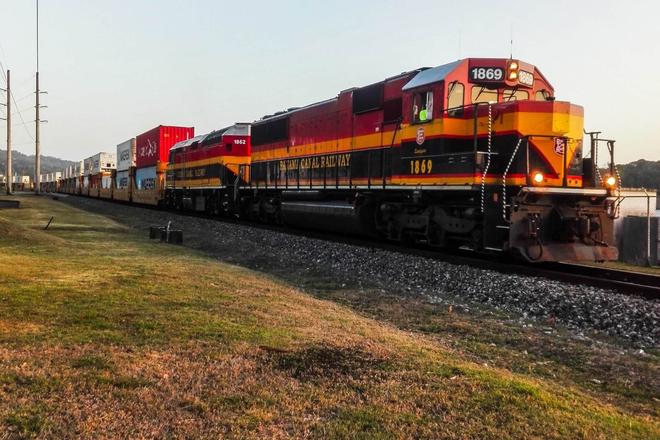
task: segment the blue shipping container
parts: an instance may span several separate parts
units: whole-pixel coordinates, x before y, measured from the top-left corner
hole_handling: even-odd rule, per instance
[[[136,181],[137,189],[143,190],[154,189],[156,181],[156,167],[155,166],[142,168],[136,170]]]

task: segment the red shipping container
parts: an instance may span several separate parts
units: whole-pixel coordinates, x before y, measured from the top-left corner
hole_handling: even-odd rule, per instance
[[[136,167],[140,168],[154,166],[159,161],[167,164],[170,147],[178,142],[194,137],[194,127],[165,126],[161,125],[136,137]]]

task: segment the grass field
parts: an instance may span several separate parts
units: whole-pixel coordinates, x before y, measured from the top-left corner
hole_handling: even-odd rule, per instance
[[[344,438],[660,438],[656,396],[647,396],[644,405],[625,405],[561,380],[475,362],[472,354],[421,332],[400,330],[396,324],[377,320],[337,302],[315,298],[276,278],[221,262],[189,249],[154,243],[110,219],[85,212],[46,198],[25,196],[20,210],[0,210],[0,438],[44,437],[131,438],[303,437]],[[43,229],[51,215],[56,219],[47,232]]]

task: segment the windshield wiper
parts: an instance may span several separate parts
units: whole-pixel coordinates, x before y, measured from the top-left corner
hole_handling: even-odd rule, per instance
[[[509,89],[511,92],[510,96],[508,97],[507,102],[509,102],[514,98],[515,94],[517,91],[519,87],[517,84],[513,89]]]

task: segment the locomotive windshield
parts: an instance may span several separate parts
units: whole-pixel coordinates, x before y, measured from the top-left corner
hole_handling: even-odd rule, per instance
[[[498,93],[497,89],[489,89],[484,86],[473,86],[471,94],[471,102],[474,104],[479,103],[498,102]]]
[[[504,89],[503,94],[503,102],[507,102],[525,100],[529,100],[529,93],[525,90],[519,90],[517,86],[513,88],[508,88]]]

